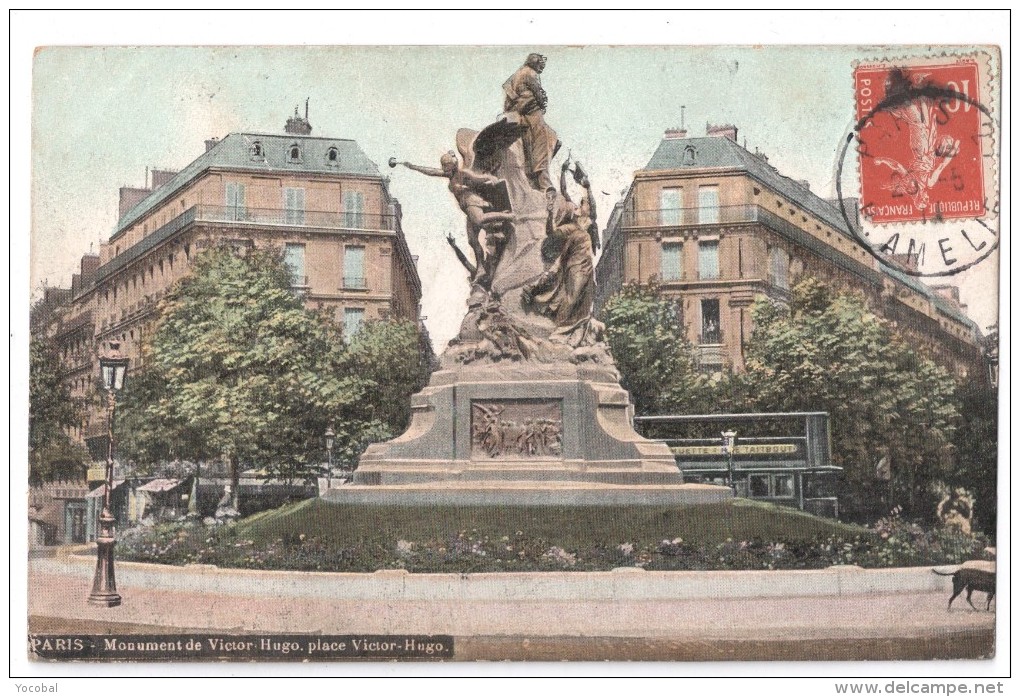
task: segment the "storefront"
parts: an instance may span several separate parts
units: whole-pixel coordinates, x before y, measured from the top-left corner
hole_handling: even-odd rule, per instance
[[[767,501],[798,508],[815,514],[838,518],[838,498],[836,492],[836,475],[842,469],[832,464],[828,414],[824,412],[691,415],[636,417],[635,421],[640,433],[668,444],[686,481],[731,486],[738,497]]]

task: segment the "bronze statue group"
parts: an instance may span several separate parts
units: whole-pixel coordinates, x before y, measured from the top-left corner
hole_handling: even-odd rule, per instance
[[[570,155],[562,165],[558,193],[548,170],[561,145],[554,130],[544,121],[548,98],[539,78],[546,65],[546,57],[532,52],[522,66],[504,83],[503,117],[477,134],[462,128],[457,139],[463,162],[453,150],[441,156],[439,169],[389,160],[391,168],[399,164],[427,176],[447,178],[449,189],[466,217],[466,238],[475,258],[471,262],[450,236],[448,240],[470,276],[475,305],[481,305],[489,295],[492,279],[516,220],[505,182],[492,173],[507,148],[519,139],[524,155],[524,173],[531,188],[544,194],[546,203],[546,237],[540,249],[545,271],[528,282],[521,295],[522,310],[550,318],[557,327],[550,338],[576,346],[589,342],[594,292],[594,254],[599,245],[596,208],[589,178],[577,161],[572,168]],[[572,199],[568,190],[568,173],[582,190],[578,203]],[[486,243],[482,245],[481,234],[484,230]]]

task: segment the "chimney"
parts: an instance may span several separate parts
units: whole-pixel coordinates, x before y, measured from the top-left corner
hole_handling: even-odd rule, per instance
[[[132,208],[147,196],[152,191],[147,188],[125,187],[121,187],[119,191],[119,217],[121,218]]]
[[[80,266],[81,274],[81,285],[82,289],[86,289],[96,284],[97,272],[99,266],[99,256],[94,254],[87,254],[82,256]]]
[[[685,122],[685,112],[686,106],[681,104],[681,122],[679,127],[668,128],[665,132],[665,139],[682,139],[687,137],[687,132]]]
[[[737,127],[731,124],[714,125],[710,124],[706,124],[706,135],[710,137],[725,137],[737,143]]]
[[[960,304],[960,290],[958,286],[951,285],[945,284],[947,285],[934,285],[930,288],[940,296],[955,303],[958,307]]]
[[[205,140],[205,152],[208,152],[214,148],[219,142],[219,137],[214,137],[209,139]]]
[[[177,173],[177,171],[167,170],[162,170],[152,169],[152,189],[154,190],[159,188],[169,182]]]
[[[293,117],[289,118],[285,125],[285,132],[297,135],[308,135],[312,132],[312,127],[308,119],[308,101],[306,98],[305,113],[304,119],[299,114],[298,107],[295,106]]]
[[[918,263],[919,259],[917,254],[898,253],[888,254],[888,258],[892,260],[894,264],[908,271],[915,272],[919,271]]]
[[[810,191],[810,184],[808,180],[798,180],[797,182],[800,186],[806,190]]]

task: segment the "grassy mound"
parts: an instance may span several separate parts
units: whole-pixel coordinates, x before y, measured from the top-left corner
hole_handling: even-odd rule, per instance
[[[655,570],[695,570],[810,569],[845,563],[874,567],[952,564],[979,557],[984,541],[953,528],[928,529],[897,518],[882,519],[874,530],[848,525],[788,508],[743,500],[684,507],[405,507],[332,504],[313,499],[257,514],[231,525],[211,528],[177,523],[127,531],[118,546],[119,558],[169,564],[201,563],[240,568],[367,572],[383,569],[454,573],[569,570],[597,571],[629,566]]]
[[[313,538],[351,544],[393,546],[399,539],[419,544],[431,540],[444,540],[467,532],[480,539],[523,536],[545,540],[549,545],[568,549],[629,543],[639,547],[679,538],[692,545],[714,545],[730,540],[810,541],[828,535],[851,536],[869,534],[866,529],[810,515],[790,508],[743,500],[684,507],[598,507],[443,507],[347,506],[312,499],[249,517],[237,524],[237,533],[258,543],[297,538]]]

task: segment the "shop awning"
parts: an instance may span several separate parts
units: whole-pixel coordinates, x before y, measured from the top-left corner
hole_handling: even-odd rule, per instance
[[[154,493],[160,493],[169,491],[179,486],[182,482],[178,479],[155,479],[138,488],[137,490]]]
[[[106,492],[106,487],[105,483],[93,490],[86,495],[85,498],[99,498],[104,496]],[[114,490],[124,483],[125,480],[115,480],[113,484],[113,490]]]

